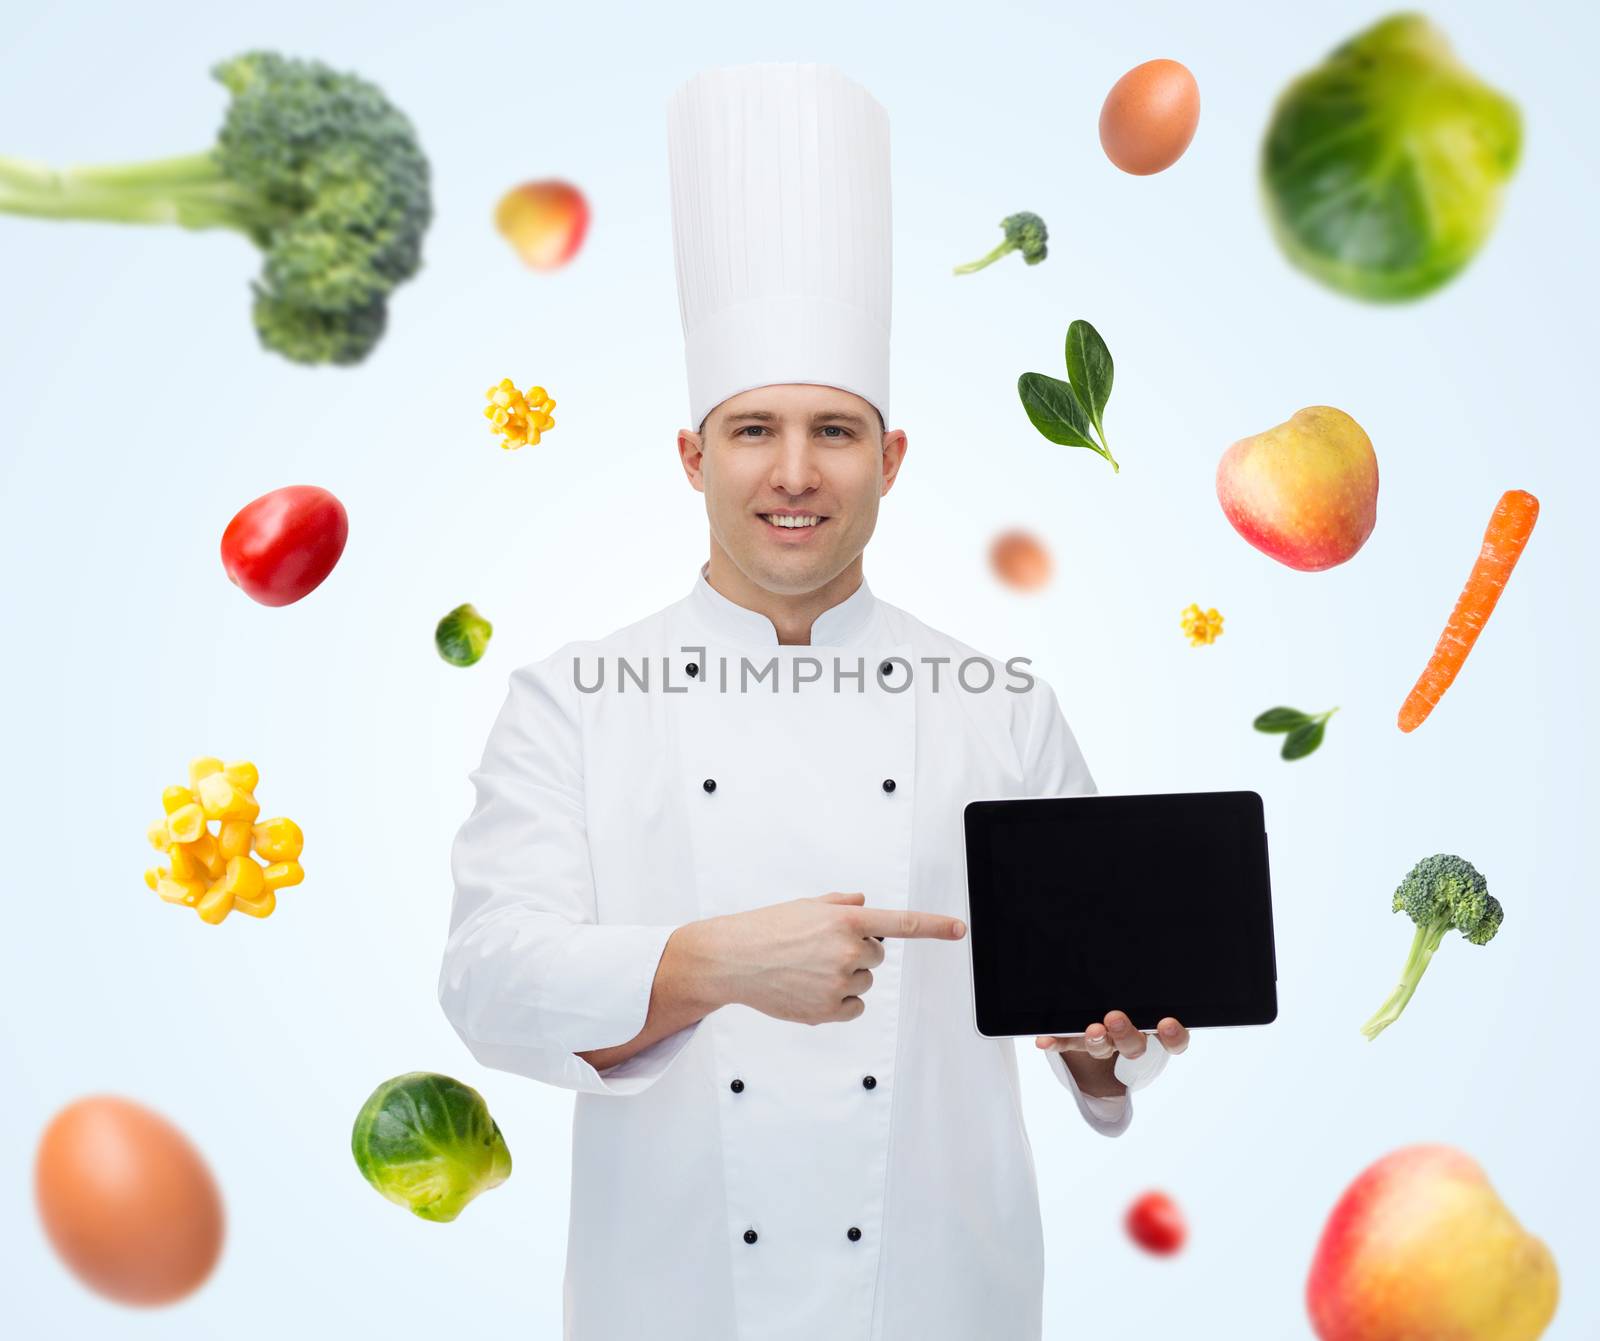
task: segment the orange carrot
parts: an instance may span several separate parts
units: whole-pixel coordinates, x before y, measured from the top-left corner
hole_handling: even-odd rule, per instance
[[[1480,553],[1428,664],[1399,711],[1397,724],[1402,732],[1410,732],[1422,723],[1450,687],[1492,612],[1530,536],[1539,511],[1538,499],[1522,490],[1506,491],[1494,510],[1485,533]]]

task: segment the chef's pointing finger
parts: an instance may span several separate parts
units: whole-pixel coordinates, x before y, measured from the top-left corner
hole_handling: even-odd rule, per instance
[[[906,910],[864,909],[859,916],[859,925],[865,935],[911,938],[960,939],[965,933],[965,924],[958,919],[943,915]]]
[[[863,892],[830,892],[821,896],[816,896],[814,901],[828,902],[839,905],[863,906],[865,902],[865,896]]]

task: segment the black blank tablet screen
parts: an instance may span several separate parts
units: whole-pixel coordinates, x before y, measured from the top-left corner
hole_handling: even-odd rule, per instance
[[[1079,1033],[1113,1009],[1126,1011],[1137,1028],[1151,1029],[1167,1014],[1191,1026],[1269,1023],[1276,1015],[1275,969],[1265,836],[1260,797],[1252,791],[1145,796],[1054,798],[972,802],[965,811],[972,955],[977,1023],[982,1034]]]

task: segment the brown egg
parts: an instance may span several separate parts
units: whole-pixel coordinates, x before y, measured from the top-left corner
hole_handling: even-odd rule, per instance
[[[135,1306],[171,1303],[193,1291],[208,1277],[219,1257],[223,1235],[223,1210],[219,1189],[203,1158],[183,1133],[161,1116],[131,1101],[111,1096],[91,1096],[67,1106],[49,1123],[39,1143],[35,1168],[36,1201],[46,1234],[63,1261],[86,1286],[118,1302]]]
[[[1200,110],[1199,88],[1191,72],[1181,63],[1167,59],[1155,59],[1134,67],[1115,83],[1104,101],[1099,122],[1099,134],[1105,153],[1113,164],[1129,174],[1148,175],[1167,169],[1182,156],[1195,134]]]
[[[1004,583],[1018,590],[1037,590],[1049,581],[1052,565],[1048,551],[1035,537],[1023,531],[1012,531],[1000,535],[992,544],[990,556],[994,571]]]

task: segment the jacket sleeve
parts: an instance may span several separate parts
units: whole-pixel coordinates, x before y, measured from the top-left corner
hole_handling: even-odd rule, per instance
[[[601,1073],[575,1053],[627,1043],[645,1024],[657,966],[674,926],[599,923],[586,833],[582,738],[576,688],[561,673],[570,662],[561,652],[513,672],[506,700],[489,734],[480,767],[471,774],[477,800],[452,845],[453,907],[437,992],[444,1014],[480,1063],[579,1092],[615,1095],[639,1094],[661,1077],[698,1028],[697,1021]]]
[[[1073,1095],[1081,1114],[1091,1127],[1107,1136],[1117,1136],[1127,1129],[1132,1119],[1131,1093],[1147,1085],[1164,1069],[1169,1054],[1157,1038],[1149,1038],[1144,1054],[1135,1060],[1119,1055],[1114,1068],[1115,1077],[1125,1085],[1126,1091],[1122,1096],[1104,1097],[1087,1095],[1081,1090],[1061,1054],[1053,1051],[1045,1054],[1060,1081]]]
[[[1098,790],[1049,682],[1036,678],[1026,697],[1032,702],[1026,715],[1021,750],[1025,797],[1093,795]],[[1058,1080],[1072,1093],[1081,1115],[1092,1128],[1106,1136],[1120,1136],[1129,1126],[1133,1117],[1132,1092],[1153,1080],[1164,1067],[1167,1054],[1158,1039],[1149,1038],[1145,1053],[1137,1060],[1118,1057],[1115,1074],[1128,1087],[1124,1095],[1107,1098],[1086,1095],[1081,1091],[1060,1052],[1043,1053]]]

